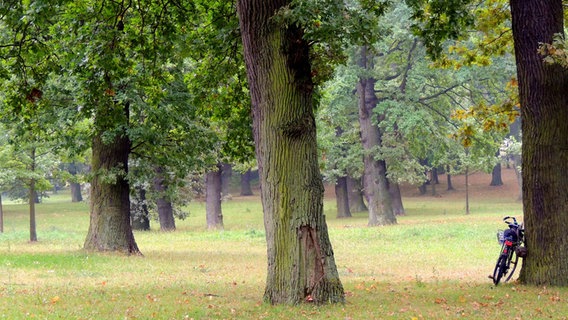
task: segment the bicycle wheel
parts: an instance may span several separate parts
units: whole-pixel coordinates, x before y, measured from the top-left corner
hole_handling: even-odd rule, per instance
[[[492,278],[495,285],[498,285],[501,279],[505,272],[507,265],[507,261],[508,255],[506,254],[500,254],[495,267]]]
[[[507,260],[507,266],[510,267],[507,277],[504,279],[504,283],[510,280],[513,274],[516,269],[519,258],[515,250],[511,248],[509,252],[510,252]]]

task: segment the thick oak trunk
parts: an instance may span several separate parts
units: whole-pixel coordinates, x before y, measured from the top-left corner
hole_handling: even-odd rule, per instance
[[[384,160],[378,160],[375,150],[382,145],[382,138],[377,121],[377,117],[373,112],[378,102],[375,93],[375,79],[362,77],[359,81],[357,89],[359,97],[359,119],[362,145],[365,151],[364,158],[364,193],[367,201],[369,216],[368,225],[371,226],[396,224],[396,218],[393,212],[392,207],[391,198],[388,189],[388,182],[386,176],[386,164]],[[360,66],[366,70],[372,70],[372,58],[369,59],[366,47],[362,47]]]
[[[339,278],[323,212],[323,184],[318,165],[315,124],[313,109],[312,84],[307,43],[303,39],[301,30],[291,25],[287,26],[280,25],[273,17],[278,10],[287,5],[289,1],[238,0],[238,9],[253,110],[253,127],[259,171],[266,234],[268,263],[266,287],[264,297],[271,304],[295,304],[303,302],[334,303],[344,301],[344,290]]]
[[[568,222],[568,180],[565,175],[568,170],[568,90],[568,71],[557,65],[547,65],[536,51],[540,43],[551,43],[554,35],[563,32],[563,5],[561,0],[548,1],[540,0],[531,1],[511,0],[512,26],[514,39],[521,108],[523,141],[522,148],[522,164],[523,204],[528,254],[524,261],[520,276],[522,282],[535,285],[568,285],[568,233],[566,229]]]
[[[94,174],[91,182],[90,211],[90,225],[84,246],[85,250],[102,251],[113,251],[131,254],[139,254],[140,252],[134,238],[131,227],[130,216],[129,186],[126,176],[128,169],[128,158],[130,147],[129,139],[125,136],[117,136],[111,141],[107,143],[103,142],[102,134],[98,133],[94,138],[92,146],[92,170]]]

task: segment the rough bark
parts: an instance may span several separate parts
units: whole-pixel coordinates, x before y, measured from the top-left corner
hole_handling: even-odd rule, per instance
[[[243,196],[248,196],[253,195],[253,192],[251,186],[251,176],[252,174],[250,169],[245,172],[246,173],[241,174],[241,179],[240,184],[241,188],[240,195]]]
[[[111,141],[105,144],[100,132],[93,138],[92,149],[92,170],[94,174],[91,182],[90,223],[88,232],[84,246],[85,250],[100,251],[114,251],[129,254],[140,254],[131,229],[130,216],[129,186],[126,176],[128,169],[128,158],[130,147],[130,142],[127,136],[117,136]]]
[[[221,202],[222,192],[222,169],[225,166],[218,165],[216,169],[206,173],[206,220],[208,229],[223,229],[223,219]]]
[[[336,182],[335,187],[335,191],[337,211],[337,218],[343,218],[352,217],[349,204],[348,190],[347,185],[347,177],[339,177]]]
[[[349,200],[350,212],[363,212],[369,210],[365,204],[364,199],[364,192],[363,194],[361,179],[357,179],[350,177],[352,176],[347,176],[347,183]]]
[[[522,167],[522,159],[521,155],[514,154],[511,158],[513,162],[513,166],[517,180],[517,183],[519,187],[519,193],[518,200],[522,202],[522,174],[520,170]],[[514,123],[510,127],[510,133],[517,141],[521,141],[522,137],[521,136],[521,128],[522,120],[519,116]]]
[[[176,230],[176,226],[173,211],[173,206],[167,195],[167,185],[163,175],[163,168],[159,167],[155,169],[156,174],[153,185],[155,191],[158,195],[156,202],[160,226],[160,230],[167,232]]]
[[[367,202],[369,214],[368,226],[372,226],[396,224],[397,221],[392,209],[391,197],[388,191],[388,184],[386,176],[386,165],[385,160],[376,160],[376,148],[381,146],[382,142],[382,134],[379,129],[376,117],[373,111],[377,104],[377,98],[375,94],[375,79],[362,77],[359,81],[357,89],[359,97],[359,119],[362,145],[365,151],[364,160],[364,192]],[[372,70],[372,58],[368,58],[367,47],[362,47],[360,65],[364,70]]]
[[[318,304],[344,302],[344,291],[338,274],[323,212],[323,184],[318,165],[315,121],[313,111],[311,68],[309,61],[308,47],[301,30],[292,25],[280,25],[272,16],[289,1],[239,0],[237,7],[239,16],[252,104],[253,128],[260,179],[267,245],[268,268],[264,300],[272,304],[312,302]]]
[[[568,71],[560,66],[544,64],[543,57],[537,53],[538,43],[551,43],[556,32],[563,34],[563,5],[561,0],[546,1],[542,0],[528,1],[510,0],[513,32],[521,108],[523,140],[522,151],[523,208],[528,254],[524,261],[520,275],[521,282],[533,285],[551,285],[564,286],[568,285],[568,234],[565,229],[568,222],[568,181],[565,176],[568,171],[568,90]]]

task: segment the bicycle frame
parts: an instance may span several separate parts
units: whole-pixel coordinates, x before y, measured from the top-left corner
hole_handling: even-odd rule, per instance
[[[493,274],[488,277],[493,279],[494,285],[498,285],[502,278],[503,278],[506,283],[512,276],[517,266],[519,257],[517,254],[517,248],[521,246],[524,240],[524,230],[522,224],[518,224],[515,217],[506,217],[503,219],[510,229],[506,231],[498,233],[498,239],[500,243],[502,242],[501,252],[497,261]],[[508,221],[512,218],[513,222]],[[513,265],[511,270],[511,264]]]

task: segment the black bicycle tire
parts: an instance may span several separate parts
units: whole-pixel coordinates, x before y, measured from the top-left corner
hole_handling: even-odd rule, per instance
[[[519,258],[516,252],[513,248],[512,249],[511,247],[509,256],[507,260],[507,265],[509,268],[512,263],[513,265],[513,267],[509,269],[508,274],[504,281],[504,282],[508,282],[511,278],[513,274],[517,267],[518,261],[519,263]]]
[[[506,262],[507,256],[503,254],[500,254],[495,267],[492,278],[495,285],[498,285],[503,275],[504,268],[501,266]]]

